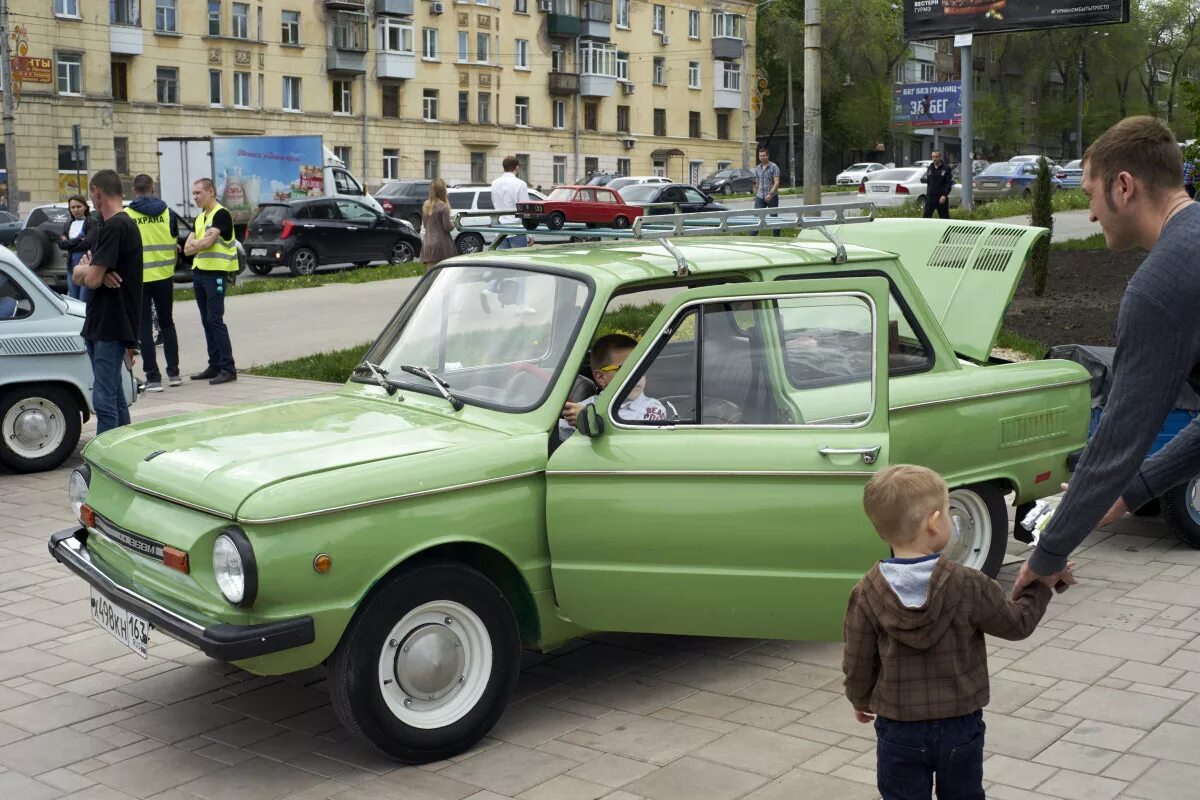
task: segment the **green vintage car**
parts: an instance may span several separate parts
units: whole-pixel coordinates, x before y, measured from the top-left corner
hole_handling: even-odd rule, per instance
[[[69,498],[82,524],[50,538],[52,556],[91,583],[93,618],[137,652],[159,631],[255,674],[276,675],[327,663],[333,707],[353,735],[401,761],[439,760],[471,746],[498,720],[514,690],[521,648],[549,649],[591,630],[838,641],[848,590],[886,550],[860,509],[863,483],[888,463],[915,462],[940,470],[953,488],[951,557],[995,575],[1011,531],[1007,508],[1056,492],[1087,435],[1090,390],[1084,368],[1064,361],[993,363],[988,355],[1030,248],[1044,230],[986,223],[895,220],[835,226],[844,247],[802,219],[799,238],[696,236],[681,215],[653,220],[678,229],[670,240],[648,225],[631,241],[561,245],[475,254],[446,261],[419,282],[346,385],[326,394],[139,423],[99,436],[84,451],[85,464],[70,476]],[[567,438],[557,430],[565,401],[588,391],[588,349],[598,331],[619,327],[651,303],[664,304],[627,360]],[[657,419],[627,412],[639,395],[659,401]]]

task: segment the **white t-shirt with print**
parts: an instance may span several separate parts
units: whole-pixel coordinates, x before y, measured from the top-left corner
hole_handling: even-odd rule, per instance
[[[617,417],[623,421],[667,421],[666,407],[658,400],[640,394],[634,398],[627,398],[619,407]],[[575,432],[575,427],[571,425],[564,419],[559,419],[558,426],[560,438],[564,440]],[[580,401],[580,414],[584,407],[595,402],[597,396],[592,396]]]

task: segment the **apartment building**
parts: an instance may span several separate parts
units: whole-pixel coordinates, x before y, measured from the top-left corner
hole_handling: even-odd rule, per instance
[[[217,135],[317,134],[372,188],[387,179],[442,176],[451,181],[485,181],[499,174],[504,155],[519,155],[531,186],[563,183],[600,169],[694,181],[722,166],[741,161],[745,74],[753,74],[754,3],[745,1],[663,0],[247,0],[10,0],[10,22],[20,39],[14,80],[19,178],[23,200],[60,199],[75,189],[76,175],[112,166],[124,175],[157,172],[159,138]],[[71,143],[72,125],[81,126],[84,151],[78,164]]]

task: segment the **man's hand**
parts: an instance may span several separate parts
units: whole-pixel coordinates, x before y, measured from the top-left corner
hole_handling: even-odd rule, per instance
[[[90,250],[85,252],[76,266],[79,267],[87,267],[91,265],[92,261],[92,254]]]
[[[122,278],[115,272],[110,270],[105,273],[101,283],[106,287],[115,289],[120,287],[122,283]]]
[[[138,352],[135,348],[127,348],[127,362],[131,370],[134,365],[136,365]],[[112,274],[111,272],[108,274]]]
[[[1102,518],[1097,525],[1097,527],[1104,527],[1113,522],[1125,516],[1129,511],[1123,497],[1119,497]],[[1060,485],[1064,493],[1069,489],[1069,483],[1064,483]]]
[[[946,196],[942,196],[940,197],[939,198],[939,204],[946,204],[947,202],[947,198]]]
[[[1071,586],[1076,585],[1078,581],[1072,574],[1074,562],[1069,562],[1064,570],[1049,576],[1043,576],[1035,573],[1026,561],[1022,566],[1015,583],[1012,595],[1015,599],[1025,587],[1035,582],[1042,582],[1054,589],[1056,593],[1063,593]]]
[[[870,723],[875,719],[875,715],[863,711],[855,710],[854,714],[857,721],[864,724]]]
[[[567,401],[564,406],[562,417],[567,423],[573,427],[577,427],[577,418],[584,404]]]

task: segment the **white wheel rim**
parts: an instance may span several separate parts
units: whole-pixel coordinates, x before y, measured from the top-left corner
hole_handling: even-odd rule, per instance
[[[62,442],[66,434],[66,421],[62,411],[56,404],[45,398],[33,396],[19,401],[9,408],[0,424],[0,435],[10,450],[20,458],[35,459],[54,451]]]
[[[467,607],[451,601],[432,601],[413,609],[397,622],[382,643],[378,661],[377,680],[383,698],[392,714],[403,723],[416,728],[433,729],[445,727],[459,720],[475,707],[487,686],[491,674],[493,655],[490,636],[483,621]]]
[[[978,494],[969,490],[960,489],[950,492],[951,537],[949,543],[943,552],[949,558],[973,569],[982,569],[988,559],[992,538],[992,527],[991,518],[986,505]]]

